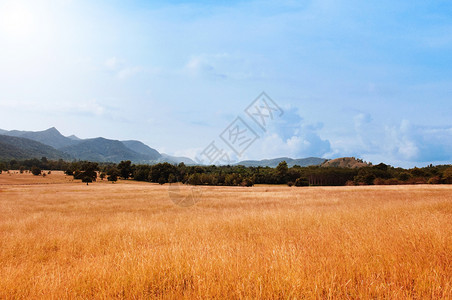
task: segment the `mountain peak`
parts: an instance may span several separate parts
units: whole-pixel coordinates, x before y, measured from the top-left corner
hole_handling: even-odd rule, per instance
[[[46,130],[44,130],[44,132],[55,133],[61,134],[60,133],[55,127],[52,127]]]

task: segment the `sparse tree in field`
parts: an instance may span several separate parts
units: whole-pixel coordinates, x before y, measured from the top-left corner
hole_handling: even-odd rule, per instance
[[[118,178],[117,174],[110,174],[112,175],[108,175],[107,180],[113,182],[111,183],[115,183],[118,179]]]
[[[77,170],[73,172],[74,179],[82,179],[86,177],[89,177],[93,180],[91,181],[96,181],[97,176],[98,164],[96,163],[89,162],[85,162],[80,167],[82,171]]]
[[[160,177],[158,180],[158,183],[162,185],[166,183],[167,182],[165,178],[164,177]]]
[[[20,174],[23,174],[25,169],[24,165],[23,167],[22,165],[19,170]]]
[[[106,176],[107,175],[103,172],[101,172],[99,176],[101,179],[101,180],[105,180],[104,179]]]
[[[34,165],[31,169],[32,174],[36,176],[41,175],[41,169],[39,167],[35,166]]]
[[[92,178],[88,176],[87,176],[83,178],[82,181],[83,182],[87,184],[88,185],[93,182]]]
[[[109,170],[108,169],[107,176],[108,174],[107,180],[113,182],[113,183],[117,181],[119,176],[120,176],[120,171],[115,167],[114,167]]]

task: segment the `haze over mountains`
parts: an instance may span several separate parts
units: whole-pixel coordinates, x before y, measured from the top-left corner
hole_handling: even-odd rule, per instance
[[[135,163],[141,163],[152,164],[166,162],[176,164],[183,162],[188,165],[194,165],[197,163],[188,157],[176,157],[161,153],[145,144],[139,141],[133,140],[120,141],[103,138],[102,137],[87,139],[81,139],[74,135],[68,136],[63,135],[55,128],[53,127],[43,131],[22,131],[14,130],[8,131],[0,129],[0,159],[25,159],[46,157],[49,159],[80,160],[86,160],[100,162],[119,162],[123,160],[130,160]],[[325,159],[313,157],[300,159],[294,159],[286,157],[272,159],[240,161],[238,164],[250,167],[264,166],[275,167],[282,161],[286,161],[289,167],[296,165],[303,166],[320,165],[326,161]]]

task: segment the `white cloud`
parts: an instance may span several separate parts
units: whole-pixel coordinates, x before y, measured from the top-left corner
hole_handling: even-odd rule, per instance
[[[127,67],[122,69],[118,71],[116,75],[118,79],[126,79],[135,75],[143,71],[143,68],[139,66],[134,66],[136,67]]]
[[[106,60],[104,64],[107,69],[112,70],[116,70],[123,65],[123,62],[119,60],[119,59],[115,57],[111,57]]]
[[[323,125],[321,124],[307,124],[300,115],[297,108],[293,107],[289,107],[284,110],[284,114],[278,119],[270,121],[267,131],[250,149],[249,153],[246,153],[247,156],[255,158],[266,158],[286,156],[294,158],[300,158],[312,156],[320,157],[324,157],[331,152],[330,141],[321,137],[319,132]]]

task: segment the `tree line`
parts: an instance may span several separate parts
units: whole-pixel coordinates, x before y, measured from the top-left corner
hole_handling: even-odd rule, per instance
[[[14,170],[29,171],[36,175],[40,175],[42,170],[60,170],[73,177],[87,183],[94,181],[98,178],[116,182],[119,178],[150,182],[162,184],[179,182],[192,185],[245,186],[252,186],[256,184],[286,184],[290,186],[333,186],[356,185],[386,185],[409,184],[452,184],[452,165],[429,166],[421,168],[406,169],[393,167],[382,163],[377,165],[353,169],[347,168],[312,166],[307,167],[295,166],[289,168],[286,162],[281,162],[276,168],[264,167],[248,167],[237,165],[229,166],[188,166],[183,163],[176,165],[165,163],[161,163],[153,165],[133,164],[129,161],[123,161],[118,164],[114,163],[100,163],[84,161],[69,162],[62,160],[53,161],[44,157],[40,159],[0,161],[0,171]]]

